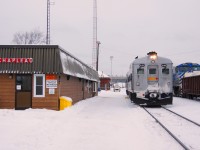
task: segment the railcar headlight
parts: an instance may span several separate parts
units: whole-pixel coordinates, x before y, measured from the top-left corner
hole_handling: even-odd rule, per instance
[[[150,59],[152,60],[156,60],[157,59],[157,55],[150,55]]]
[[[157,53],[154,51],[148,53],[147,54],[151,60],[156,60],[157,58]]]

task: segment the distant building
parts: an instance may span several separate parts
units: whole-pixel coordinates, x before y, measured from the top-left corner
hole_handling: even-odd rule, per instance
[[[126,83],[126,77],[122,76],[115,76],[111,77],[111,82],[112,84],[119,83]]]
[[[107,75],[102,72],[103,71],[98,71],[100,82],[100,86],[101,90],[110,90],[110,84],[111,78]]]

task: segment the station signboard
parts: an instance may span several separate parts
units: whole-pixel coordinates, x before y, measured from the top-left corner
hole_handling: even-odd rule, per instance
[[[57,79],[56,75],[46,75],[46,88],[52,88],[50,89],[54,88],[57,88]]]

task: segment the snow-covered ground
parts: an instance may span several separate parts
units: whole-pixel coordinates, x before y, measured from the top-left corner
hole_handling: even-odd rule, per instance
[[[63,111],[55,111],[43,109],[29,109],[24,111],[20,111],[4,109],[0,109],[0,150],[80,150],[147,150],[167,150],[171,149],[176,150],[183,149],[171,137],[141,108],[133,104],[126,96],[124,90],[120,92],[106,91],[101,91],[98,97],[96,97],[82,101]],[[200,123],[200,101],[194,101],[178,98],[174,98],[174,104],[166,107],[184,115]],[[200,135],[196,135],[196,139],[200,139]],[[174,128],[178,128],[178,126],[174,126]]]

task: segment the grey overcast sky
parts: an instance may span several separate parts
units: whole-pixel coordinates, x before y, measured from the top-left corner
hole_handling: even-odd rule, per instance
[[[150,51],[157,51],[158,55],[170,58],[175,65],[186,62],[193,62],[200,63],[200,0],[97,0],[98,14],[98,39],[101,43],[100,48],[99,65],[99,69],[109,75],[111,72],[111,65],[110,56],[114,56],[112,63],[112,68],[113,75],[125,75],[128,70],[129,64],[133,61],[136,56],[143,57]],[[74,55],[87,64],[91,64],[92,60],[93,16],[93,0],[52,0],[56,4],[51,6],[51,44],[57,44]],[[46,0],[0,0],[0,45],[12,44],[12,41],[14,33],[22,31],[30,31],[34,29],[38,29],[46,35]]]

